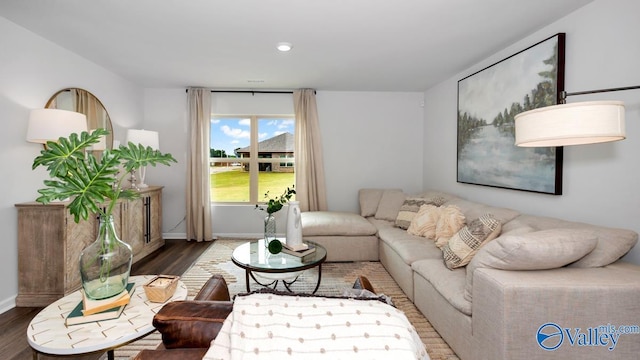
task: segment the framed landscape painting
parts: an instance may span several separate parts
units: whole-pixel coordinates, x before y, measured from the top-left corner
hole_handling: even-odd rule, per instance
[[[458,82],[457,143],[457,182],[559,195],[562,194],[562,147],[532,148],[515,147],[514,117],[518,113],[536,108],[558,104],[559,93],[564,90],[564,61],[565,33],[559,33],[463,79]]]

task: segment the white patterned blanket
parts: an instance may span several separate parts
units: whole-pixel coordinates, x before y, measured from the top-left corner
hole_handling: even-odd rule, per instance
[[[414,359],[429,360],[426,349],[412,325],[400,310],[376,300],[362,300],[296,296],[257,293],[246,296],[235,297],[233,311],[225,321],[219,334],[212,344],[205,356],[205,360],[270,359],[293,358],[316,359]]]

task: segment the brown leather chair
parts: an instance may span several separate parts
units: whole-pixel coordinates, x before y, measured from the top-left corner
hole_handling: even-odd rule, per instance
[[[136,360],[180,359],[178,360],[202,359],[209,347],[211,342],[217,335],[224,321],[233,308],[225,278],[219,275],[213,275],[192,300],[169,302],[154,316],[153,324],[162,335],[162,343],[156,350],[143,350],[136,356]]]

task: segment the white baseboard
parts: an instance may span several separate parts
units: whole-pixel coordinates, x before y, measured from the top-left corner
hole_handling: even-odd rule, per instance
[[[221,238],[246,238],[257,239],[263,237],[263,233],[214,233],[214,239]],[[186,239],[186,233],[163,233],[163,239]],[[286,234],[277,234],[277,237],[284,237]]]
[[[16,296],[13,296],[9,298],[1,301],[0,304],[0,314],[1,314],[14,308],[15,308],[15,304]]]
[[[216,233],[215,235],[214,233],[214,238],[232,238],[253,239],[259,239],[264,237],[264,233]],[[278,238],[285,238],[285,234],[276,234],[277,239]]]
[[[163,238],[166,239],[186,239],[186,233],[163,233]]]

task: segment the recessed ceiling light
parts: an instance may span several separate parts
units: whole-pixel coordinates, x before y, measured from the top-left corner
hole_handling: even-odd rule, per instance
[[[286,52],[291,50],[293,46],[291,45],[293,44],[285,42],[281,42],[277,44],[277,49],[282,52]]]

